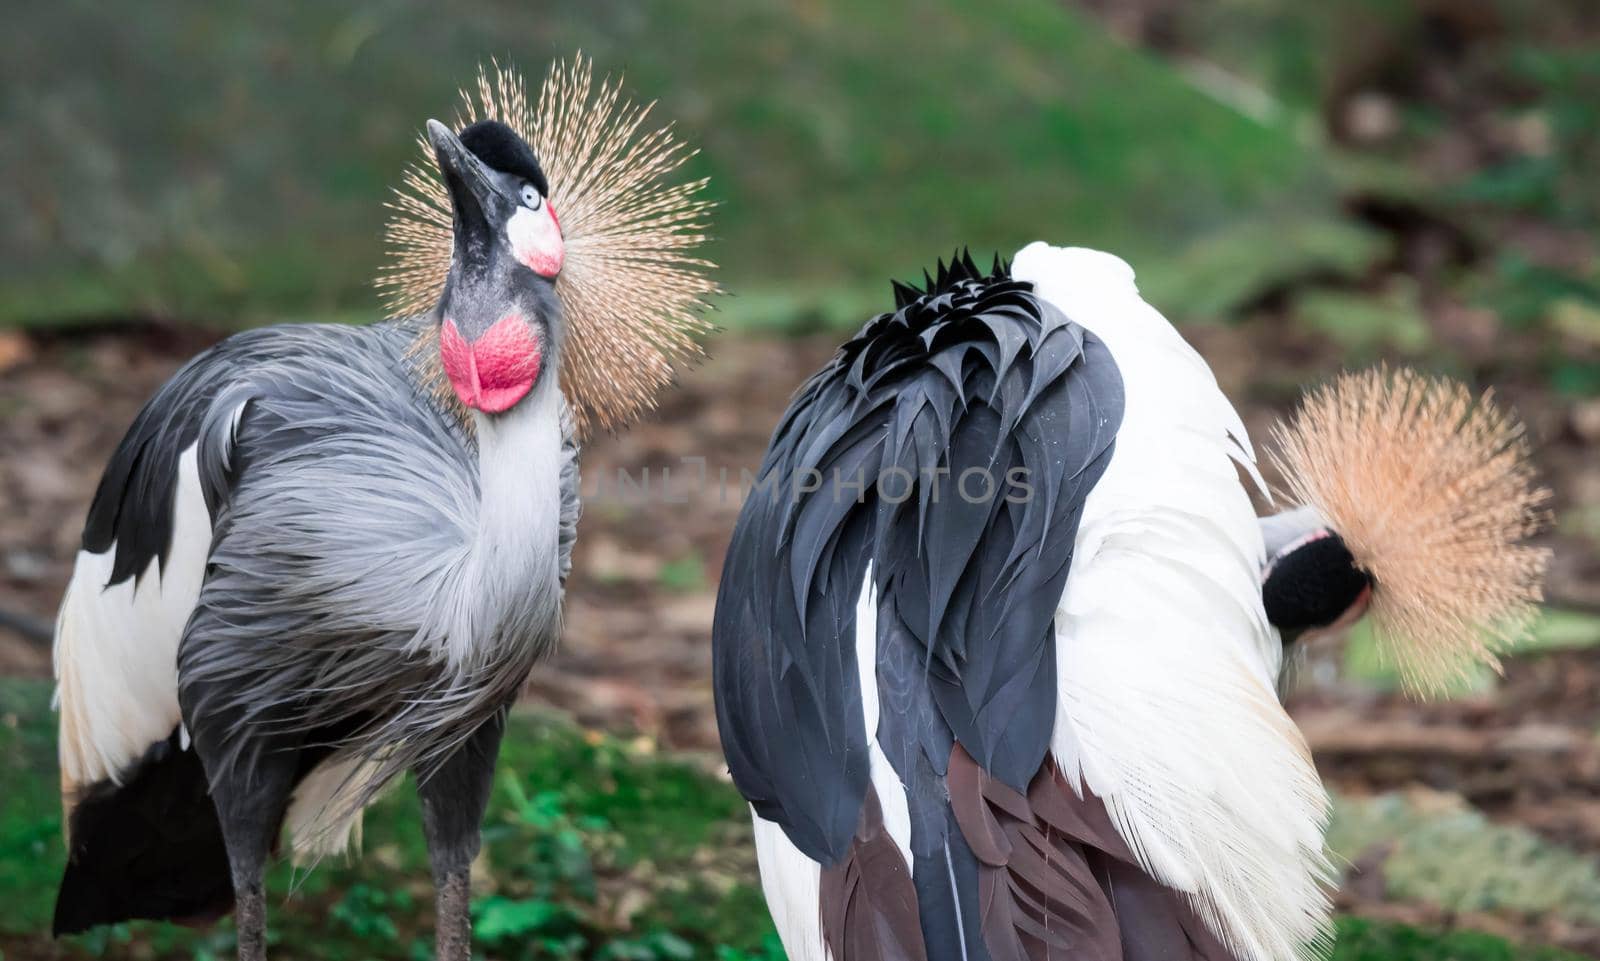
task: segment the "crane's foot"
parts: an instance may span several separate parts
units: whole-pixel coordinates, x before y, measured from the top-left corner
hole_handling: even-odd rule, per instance
[[[439,881],[437,886],[436,961],[471,961],[470,867],[448,872]]]
[[[235,896],[235,916],[237,932],[237,961],[266,961],[266,916],[264,892],[261,883],[256,883],[236,888]]]

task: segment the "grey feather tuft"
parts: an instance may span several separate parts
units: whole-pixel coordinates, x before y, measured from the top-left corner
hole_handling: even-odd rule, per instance
[[[438,409],[430,391],[412,377],[404,358],[421,319],[362,328],[295,326],[252,331],[225,342],[179,376],[228,380],[206,403],[197,431],[201,480],[215,529],[208,574],[179,652],[180,697],[185,721],[210,764],[211,780],[252,769],[264,750],[311,749],[378,762],[377,776],[351,799],[363,804],[393,775],[414,767],[423,775],[514,698],[532,667],[557,641],[561,577],[569,567],[577,515],[577,448],[553,377],[544,379],[516,410],[470,431]],[[182,382],[166,390],[191,395]]]

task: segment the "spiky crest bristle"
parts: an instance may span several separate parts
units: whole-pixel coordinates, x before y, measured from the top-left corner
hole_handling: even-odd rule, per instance
[[[1275,460],[1293,501],[1315,507],[1374,580],[1370,612],[1381,648],[1399,667],[1407,686],[1420,693],[1437,690],[1476,663],[1499,669],[1498,655],[1525,638],[1537,614],[1550,551],[1526,543],[1547,521],[1548,490],[1537,486],[1524,427],[1495,403],[1491,393],[1475,398],[1464,384],[1383,367],[1343,375],[1332,383],[1308,393],[1293,419],[1274,428]]]
[[[532,147],[549,182],[550,199],[561,220],[566,257],[555,287],[568,324],[560,378],[579,429],[620,429],[653,407],[659,392],[671,382],[674,368],[701,356],[700,337],[712,328],[704,314],[720,287],[709,275],[716,265],[694,253],[707,241],[705,217],[715,204],[701,197],[706,178],[672,184],[667,178],[697,152],[677,139],[670,124],[644,133],[654,102],[641,105],[623,97],[621,80],[593,81],[592,61],[578,53],[571,61],[552,64],[535,103],[529,101],[522,76],[495,63],[480,69],[474,91],[463,90],[456,128],[484,118],[503,121]],[[408,168],[389,205],[392,215],[385,233],[391,256],[375,282],[390,312],[400,317],[431,311],[442,292],[451,257],[451,210],[430,145],[419,135],[422,159]]]
[[[994,256],[991,268],[986,274],[973,259],[969,248],[963,247],[954,251],[948,264],[941,258],[936,261],[935,275],[931,276],[924,268],[921,288],[914,283],[891,280],[896,310],[901,310],[922,297],[933,296],[951,289],[958,284],[970,281],[983,283],[1010,280],[1010,263],[1002,259],[997,252]]]

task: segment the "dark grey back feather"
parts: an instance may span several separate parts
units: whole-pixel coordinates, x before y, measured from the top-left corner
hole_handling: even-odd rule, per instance
[[[802,388],[777,429],[757,480],[771,486],[747,500],[729,548],[713,631],[715,684],[720,732],[734,781],[761,817],[780,823],[799,850],[827,865],[848,851],[867,788],[867,737],[876,735],[911,794],[914,853],[939,861],[937,876],[975,876],[975,864],[949,818],[942,787],[951,745],[958,742],[992,775],[1020,789],[1028,784],[1045,756],[1055,711],[1053,616],[1065,581],[1084,498],[1104,469],[1121,418],[1122,386],[1115,365],[1100,342],[998,267],[986,278],[967,259],[942,267],[925,292],[897,286],[899,310],[875,318]],[[854,644],[855,605],[869,561],[879,599],[878,635],[881,721],[877,732],[863,731]],[[989,498],[962,497],[960,476],[975,467],[995,482]],[[1014,468],[1025,471],[1031,494],[1009,498],[1005,479]],[[860,501],[829,486],[834,474],[867,487]],[[812,470],[826,479],[819,491],[801,493],[792,481]],[[972,902],[974,886],[958,882],[942,894]],[[890,475],[914,479],[905,498]],[[930,950],[947,932],[928,931]],[[928,875],[917,866],[919,898]]]

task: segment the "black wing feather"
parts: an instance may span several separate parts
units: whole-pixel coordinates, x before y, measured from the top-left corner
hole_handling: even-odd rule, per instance
[[[178,371],[145,405],[110,458],[91,503],[81,541],[83,550],[100,554],[116,546],[109,586],[142,575],[154,559],[164,566],[171,546],[180,455],[197,440],[202,420],[219,391],[225,387],[234,368],[233,353],[226,342],[200,354]]]
[[[922,291],[896,284],[896,312],[877,316],[802,388],[779,424],[730,543],[713,631],[715,687],[722,740],[734,781],[762,817],[779,823],[802,853],[829,865],[849,852],[867,790],[868,733],[862,727],[854,635],[855,603],[870,560],[880,600],[878,669],[882,715],[877,736],[913,798],[913,848],[942,874],[972,875],[975,862],[942,803],[920,811],[916,796],[939,794],[953,743],[960,743],[990,776],[1024,791],[1045,758],[1055,710],[1053,615],[1066,578],[1084,498],[1103,472],[1122,415],[1122,380],[1103,345],[997,265],[986,277],[963,255],[939,268]],[[1013,469],[1027,472],[1024,487],[1008,486]]]

